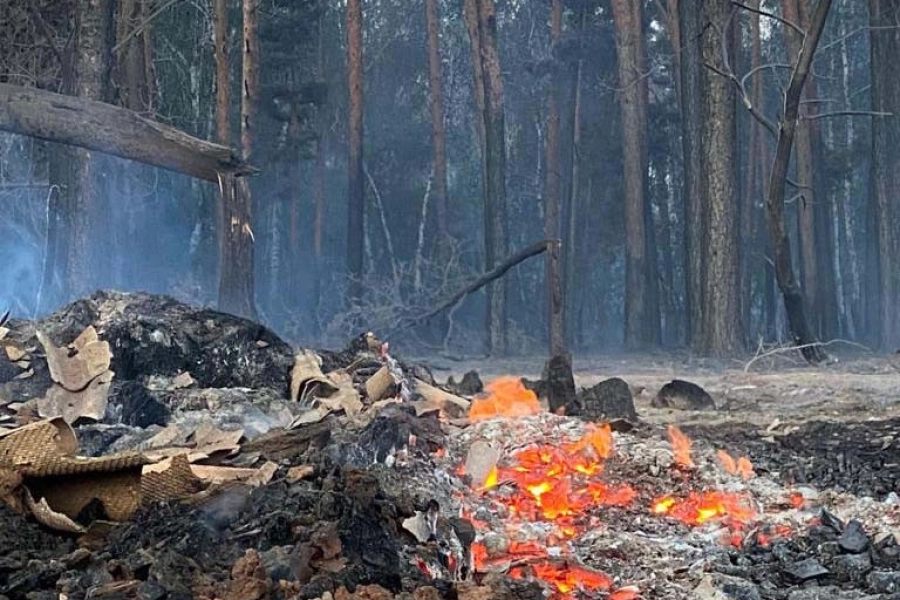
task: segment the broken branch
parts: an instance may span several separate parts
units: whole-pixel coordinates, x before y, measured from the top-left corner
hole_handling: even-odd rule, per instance
[[[442,302],[438,306],[424,314],[410,318],[396,326],[392,333],[411,327],[428,320],[445,310],[452,307],[468,295],[503,276],[512,268],[528,259],[548,251],[553,244],[561,245],[561,240],[556,239],[552,240],[544,240],[531,245],[510,256],[492,270],[485,273]]]
[[[796,24],[780,16],[773,13],[746,5],[736,0],[732,0],[732,4],[737,7],[766,17],[782,23],[798,32],[801,36],[805,36],[806,32]]]
[[[178,129],[141,116],[129,110],[104,103],[32,88],[0,83],[0,130],[54,142],[63,143],[109,154],[177,172],[216,183],[220,173],[231,173],[238,176],[252,174],[259,171],[241,159],[238,153],[227,147],[194,137]]]

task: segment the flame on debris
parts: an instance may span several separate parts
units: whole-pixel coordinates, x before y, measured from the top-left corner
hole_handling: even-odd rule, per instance
[[[729,493],[718,491],[708,491],[700,493],[692,491],[687,498],[680,500],[670,496],[655,500],[650,508],[654,514],[670,516],[688,525],[700,525],[717,518],[725,518],[732,523],[747,523],[755,518],[756,512],[749,504],[746,497],[741,494]]]
[[[481,539],[471,546],[475,571],[513,566],[509,574],[518,577],[534,577],[551,586],[553,600],[600,592],[610,600],[637,600],[642,597],[639,588],[627,587],[613,590],[608,575],[578,565],[571,555],[570,541],[596,525],[599,515],[595,509],[604,505],[633,510],[649,500],[630,485],[614,483],[602,478],[608,461],[616,456],[614,435],[608,424],[588,425],[580,438],[566,443],[535,443],[520,449],[491,470],[481,491],[496,507],[501,506],[509,520],[506,541],[488,546]],[[757,512],[748,494],[711,490],[701,490],[657,497],[648,504],[650,514],[695,527],[713,522],[724,529],[721,543],[739,547],[751,540],[764,546],[790,531],[780,528],[759,528]],[[695,469],[691,455],[692,441],[675,426],[668,426],[668,433],[677,466]],[[721,450],[717,455],[726,472],[747,479],[754,475],[753,466],[746,457],[736,458]],[[554,525],[539,541],[516,539],[522,522],[544,522]],[[480,524],[479,529],[487,529],[487,524]]]
[[[588,431],[576,442],[567,446],[566,449],[571,454],[576,454],[584,451],[590,448],[595,453],[597,458],[606,459],[612,455],[613,449],[613,440],[611,427],[607,422],[598,427],[594,425],[589,425]]]
[[[536,394],[525,387],[520,378],[511,376],[505,376],[497,379],[488,384],[485,389],[487,395],[482,398],[476,398],[471,404],[469,411],[469,420],[473,422],[498,417],[520,417],[538,414],[541,410]]]
[[[530,565],[534,576],[552,585],[559,594],[568,595],[576,591],[591,592],[608,590],[612,583],[610,578],[604,574],[575,565],[558,565],[546,562]],[[521,577],[524,575],[523,571],[518,569],[513,572],[513,576]]]
[[[579,440],[562,448],[546,445],[528,447],[515,454],[513,466],[499,469],[496,478],[489,478],[490,481],[508,481],[516,485],[513,494],[500,495],[497,500],[507,506],[513,514],[532,520],[538,518],[551,521],[581,513],[595,506],[628,506],[638,494],[628,486],[616,486],[592,479],[603,472],[603,459],[612,453],[612,436],[608,426],[591,429]]]
[[[674,425],[669,425],[667,429],[674,455],[674,459],[677,464],[683,467],[694,469],[695,465],[691,457],[691,448],[692,444],[691,440]]]
[[[755,476],[754,468],[750,460],[745,457],[741,457],[736,460],[729,454],[723,450],[717,451],[717,457],[720,463],[726,472],[732,475],[740,476],[743,480],[747,480]]]

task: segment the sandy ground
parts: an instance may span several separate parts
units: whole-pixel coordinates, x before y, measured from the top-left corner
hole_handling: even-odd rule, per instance
[[[654,423],[711,424],[718,422],[735,422],[752,424],[763,428],[780,423],[785,425],[817,420],[850,422],[887,419],[900,416],[900,357],[865,354],[837,356],[830,364],[815,367],[804,364],[797,355],[780,355],[756,361],[747,369],[747,360],[722,361],[700,360],[684,356],[659,355],[574,357],[574,368],[577,387],[586,387],[610,377],[621,377],[634,388],[645,388],[634,400],[640,417]],[[432,366],[435,375],[441,382],[451,375],[458,377],[469,369],[476,369],[485,382],[498,375],[515,374],[534,379],[539,378],[543,364],[542,358],[495,361],[452,361],[443,357],[424,361]],[[660,388],[674,378],[685,379],[701,385],[712,395],[719,409],[714,412],[696,412],[651,408],[650,401]]]

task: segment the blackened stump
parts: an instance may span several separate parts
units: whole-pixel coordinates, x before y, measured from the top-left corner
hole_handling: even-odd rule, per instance
[[[629,385],[623,380],[619,378],[612,378],[601,382],[591,388],[582,390],[578,395],[577,402],[581,407],[581,412],[578,416],[591,421],[606,421],[616,419],[624,419],[637,422],[638,417]]]

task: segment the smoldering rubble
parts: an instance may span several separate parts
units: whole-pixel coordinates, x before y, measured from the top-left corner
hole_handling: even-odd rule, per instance
[[[405,363],[373,332],[364,332],[340,351],[293,348],[260,324],[156,296],[99,292],[36,323],[13,321],[0,330],[0,594],[8,598],[325,598],[522,598],[786,598],[894,599],[900,586],[900,501],[890,488],[898,476],[891,458],[900,452],[891,424],[882,422],[876,459],[864,447],[851,456],[862,480],[831,469],[816,470],[791,441],[806,434],[812,452],[823,454],[835,431],[707,431],[657,427],[642,421],[622,380],[581,390],[559,383],[559,368],[537,383],[510,376],[483,382],[472,372],[460,382],[438,382],[426,366]],[[565,399],[548,397],[565,389]]]

